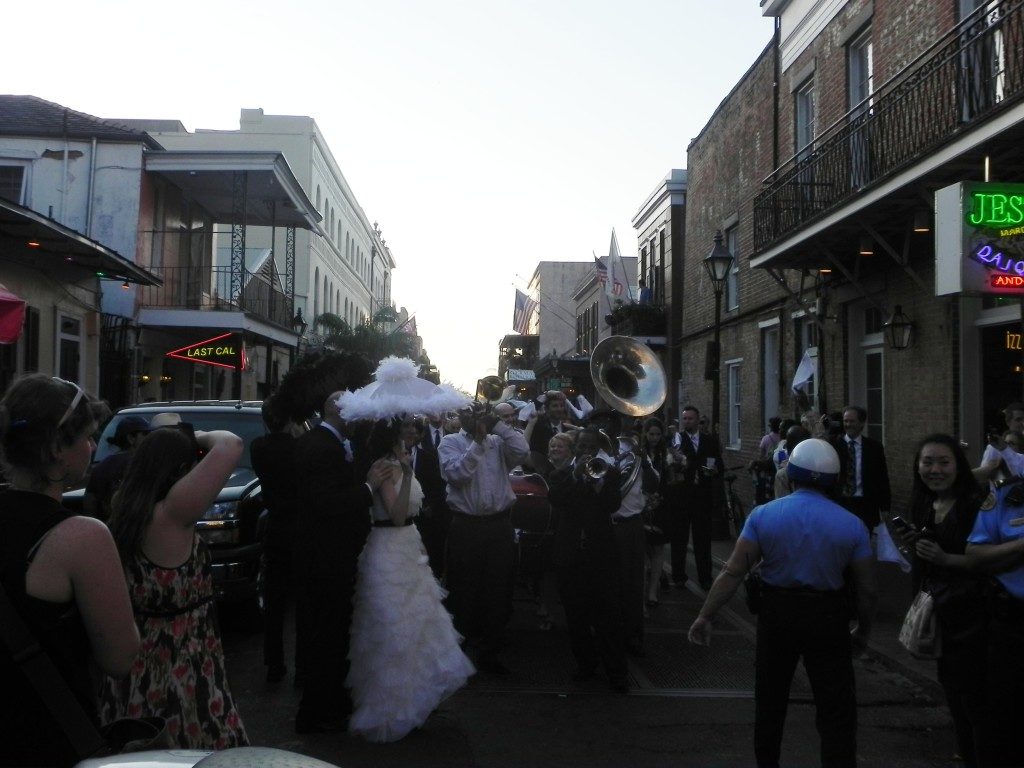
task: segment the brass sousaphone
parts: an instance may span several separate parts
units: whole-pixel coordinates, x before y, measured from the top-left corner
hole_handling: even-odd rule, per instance
[[[667,395],[667,377],[659,359],[648,346],[628,336],[611,336],[601,341],[593,350],[590,363],[590,371],[597,393],[615,410],[632,417],[641,417],[656,412],[663,404]]]

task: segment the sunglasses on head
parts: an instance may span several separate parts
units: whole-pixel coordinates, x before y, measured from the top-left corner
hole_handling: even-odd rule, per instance
[[[84,395],[84,391],[77,383],[66,380],[59,377],[52,377],[54,381],[60,382],[68,385],[72,387],[76,390],[75,394],[70,404],[64,414],[59,421],[57,426],[60,427],[71,417]]]

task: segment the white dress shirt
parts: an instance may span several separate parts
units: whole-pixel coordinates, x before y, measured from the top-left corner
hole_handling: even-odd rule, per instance
[[[465,430],[443,437],[439,447],[439,460],[442,475],[447,482],[447,503],[452,510],[471,515],[486,516],[509,510],[516,499],[508,477],[510,469],[525,460],[529,452],[529,447],[523,434],[499,421],[482,443],[476,443]]]

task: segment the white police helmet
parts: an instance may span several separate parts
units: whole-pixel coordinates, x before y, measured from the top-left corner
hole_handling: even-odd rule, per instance
[[[840,470],[840,461],[836,450],[825,440],[812,438],[801,441],[792,451],[787,466],[787,475],[790,480],[800,483],[828,488],[834,486],[837,481]]]

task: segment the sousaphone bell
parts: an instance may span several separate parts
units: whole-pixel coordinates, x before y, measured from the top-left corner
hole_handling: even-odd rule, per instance
[[[590,363],[590,371],[597,393],[615,410],[632,417],[642,417],[657,411],[663,404],[667,395],[667,379],[663,366],[653,351],[646,345],[628,336],[611,336],[601,341],[593,350]]]

